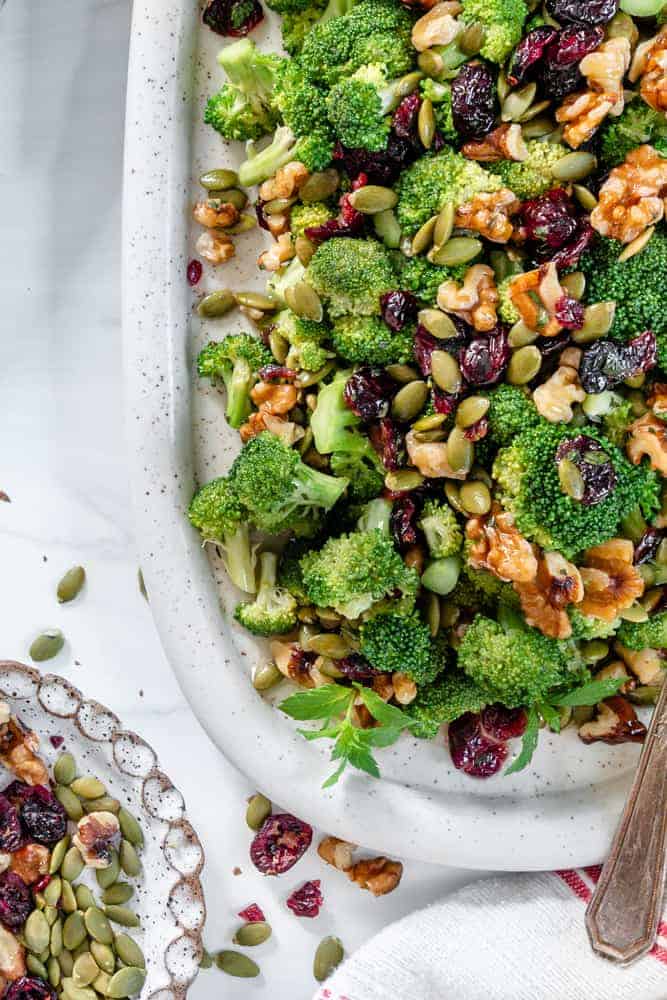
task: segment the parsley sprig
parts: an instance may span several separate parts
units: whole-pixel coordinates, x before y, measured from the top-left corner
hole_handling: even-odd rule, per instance
[[[298,721],[322,721],[322,727],[316,730],[298,730],[307,740],[330,739],[335,740],[331,753],[331,761],[339,762],[336,769],[323,784],[323,788],[330,787],[336,783],[348,764],[375,777],[380,777],[380,772],[372,751],[376,748],[389,746],[397,741],[402,731],[415,721],[400,709],[385,702],[371,689],[355,683],[349,688],[333,683],[306,691],[293,694],[282,702],[279,707],[289,716]],[[361,729],[353,723],[354,704],[358,695],[379,726],[368,729]]]

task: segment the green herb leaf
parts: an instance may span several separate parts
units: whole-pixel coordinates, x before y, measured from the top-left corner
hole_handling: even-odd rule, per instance
[[[406,728],[415,721],[400,709],[387,703],[372,689],[356,684],[354,686],[358,692],[364,704],[372,716],[384,726],[388,726],[397,729]]]
[[[402,729],[384,726],[380,726],[367,731],[368,737],[368,741],[372,746],[379,747],[386,747],[391,745],[396,742],[402,733]]]
[[[324,738],[332,739],[336,739],[339,734],[342,726],[339,724],[334,726],[328,726],[326,725],[320,729],[314,730],[307,730],[299,729],[297,730],[306,740],[311,741]]]
[[[289,716],[298,721],[316,720],[321,719],[327,720],[346,711],[355,693],[353,689],[332,683],[306,691],[296,693],[290,696],[280,703],[279,708]]]
[[[561,729],[561,718],[560,713],[555,708],[548,704],[539,703],[537,707],[539,713],[552,731],[556,733],[559,733]]]
[[[621,678],[610,678],[597,681],[592,681],[566,694],[549,699],[553,706],[587,706],[594,705],[607,698],[616,694],[625,681]]]
[[[540,717],[536,707],[532,705],[528,712],[527,726],[522,739],[522,747],[518,756],[506,770],[505,775],[513,774],[522,770],[530,763],[538,743]]]

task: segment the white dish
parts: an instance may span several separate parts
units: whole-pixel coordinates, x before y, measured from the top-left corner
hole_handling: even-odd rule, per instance
[[[572,729],[559,738],[543,733],[532,765],[522,774],[476,782],[454,770],[443,742],[427,743],[407,738],[380,755],[381,781],[349,773],[331,792],[319,789],[331,769],[325,749],[296,735],[295,726],[254,691],[248,678],[253,663],[267,656],[266,646],[242,634],[229,615],[237,599],[220,566],[211,565],[184,517],[195,483],[225,472],[237,447],[237,435],[225,426],[222,396],[195,383],[192,360],[202,343],[243,321],[239,314],[201,326],[192,316],[193,297],[184,273],[193,248],[189,209],[200,191],[192,179],[213,166],[234,165],[239,151],[228,148],[201,121],[204,96],[218,88],[215,55],[224,40],[200,26],[200,13],[192,0],[139,0],[135,3],[127,114],[124,225],[124,333],[128,415],[138,529],[152,609],[165,648],[191,706],[219,748],[271,798],[330,832],[384,852],[463,867],[511,870],[541,869],[598,863],[606,852],[639,755],[637,745],[584,747]],[[261,278],[254,264],[265,234],[257,231],[237,239],[237,258],[204,279],[197,292],[227,285],[261,289]],[[261,45],[278,46],[277,22],[269,20],[251,35]]]

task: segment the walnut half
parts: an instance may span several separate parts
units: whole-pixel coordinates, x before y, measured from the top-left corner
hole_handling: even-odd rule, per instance
[[[595,719],[582,725],[577,733],[584,743],[603,742],[609,744],[617,744],[629,742],[643,742],[646,735],[646,727],[638,718],[632,705],[623,697],[617,695],[609,698],[598,705],[598,714]]]

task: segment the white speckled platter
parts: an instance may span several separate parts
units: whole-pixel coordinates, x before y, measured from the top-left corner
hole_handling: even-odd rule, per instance
[[[522,774],[476,782],[454,770],[442,739],[429,744],[408,737],[380,755],[381,781],[350,773],[328,793],[319,788],[331,769],[326,751],[319,743],[306,743],[295,731],[295,726],[252,689],[249,676],[254,663],[267,657],[266,645],[243,634],[230,617],[239,595],[227,584],[222,568],[209,561],[184,515],[197,478],[202,482],[226,471],[237,448],[237,435],[225,426],[222,396],[194,381],[193,359],[203,342],[243,323],[239,314],[202,325],[193,314],[193,296],[184,274],[197,234],[190,231],[191,205],[199,194],[195,180],[204,169],[237,164],[240,151],[227,147],[201,121],[204,98],[220,85],[214,57],[223,40],[201,26],[196,0],[135,0],[127,114],[124,223],[124,335],[128,425],[142,562],[158,632],[184,691],[214,742],[265,793],[301,817],[344,838],[384,852],[463,867],[512,870],[557,868],[599,862],[606,852],[640,752],[636,745],[584,747],[572,729],[557,737],[543,732],[533,764]],[[254,264],[266,234],[256,231],[237,239],[237,257],[216,274],[207,268],[197,293],[228,285],[260,290],[263,282]],[[268,19],[252,36],[260,45],[276,45],[276,24]]]

